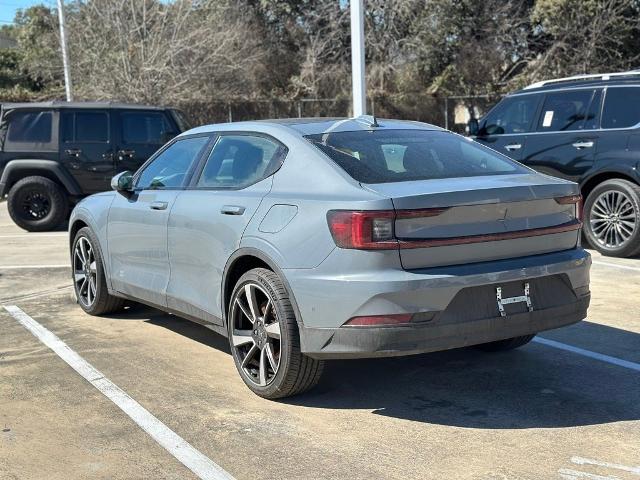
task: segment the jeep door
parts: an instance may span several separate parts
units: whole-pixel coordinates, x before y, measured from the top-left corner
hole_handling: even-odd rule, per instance
[[[539,94],[526,94],[508,97],[504,99],[496,106],[480,121],[478,133],[475,140],[499,152],[507,155],[518,162],[522,157],[528,132],[530,132],[539,104]]]
[[[116,173],[127,170],[135,171],[160,148],[179,133],[179,129],[173,120],[162,110],[114,110],[116,130],[115,163],[115,169]]]
[[[593,166],[599,134],[602,89],[586,88],[551,92],[546,94],[536,123],[535,132],[528,136],[524,155],[521,162],[541,172],[579,182],[582,175]]]
[[[61,109],[60,114],[60,144],[59,155],[60,161],[76,180],[84,194],[88,194],[108,190],[111,177],[114,176],[111,119],[111,113],[107,110],[99,110],[79,109],[75,110]]]
[[[134,190],[130,192],[117,192],[109,212],[107,234],[112,286],[115,290],[146,302],[166,307],[165,295],[169,278],[170,268],[167,247],[167,225],[170,213],[175,201],[181,190],[188,182],[201,155],[206,150],[211,135],[197,135],[178,139],[169,145],[160,152],[134,176]]]
[[[179,195],[170,214],[168,232],[169,261],[171,265],[171,277],[167,291],[168,307],[194,317],[220,324],[223,316],[221,290],[224,268],[231,255],[238,249],[244,231],[263,198],[271,190],[273,174],[280,166],[287,151],[286,147],[272,137],[255,133],[223,133],[219,137],[214,147],[198,173],[194,177],[191,187]]]

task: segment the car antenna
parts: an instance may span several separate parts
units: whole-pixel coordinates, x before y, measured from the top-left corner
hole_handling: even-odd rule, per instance
[[[356,116],[355,120],[361,123],[365,123],[366,124],[370,127],[372,128],[376,128],[380,127],[375,116],[373,115],[361,115],[357,117]]]

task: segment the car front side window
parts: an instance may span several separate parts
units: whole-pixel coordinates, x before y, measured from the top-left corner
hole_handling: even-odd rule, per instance
[[[274,173],[280,165],[286,152],[286,148],[274,140],[258,135],[236,134],[228,134],[220,137],[209,156],[197,183],[197,187],[204,188],[244,188]]]
[[[481,136],[507,134],[516,134],[529,132],[539,101],[539,95],[532,95],[531,94],[504,99],[497,107],[492,110],[482,122],[478,134]]]
[[[205,148],[210,138],[209,136],[198,136],[178,140],[165,149],[148,164],[144,168],[137,178],[136,187],[137,190],[168,188],[178,188],[184,186],[186,182],[188,174],[202,152]]]

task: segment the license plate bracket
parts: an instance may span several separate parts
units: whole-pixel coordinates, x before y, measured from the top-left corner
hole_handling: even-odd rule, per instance
[[[534,311],[533,307],[530,294],[530,287],[529,282],[525,282],[523,289],[524,289],[524,294],[519,296],[509,297],[502,297],[502,287],[496,287],[496,296],[498,309],[502,317],[508,316],[504,307],[507,305],[518,303],[526,303],[529,312]]]

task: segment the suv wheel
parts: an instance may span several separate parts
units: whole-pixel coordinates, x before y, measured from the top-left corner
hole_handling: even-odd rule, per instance
[[[97,240],[90,228],[84,227],[79,230],[74,240],[72,250],[72,272],[74,289],[78,303],[84,311],[92,315],[99,315],[111,313],[120,310],[124,305],[124,300],[109,294],[106,282],[103,263]]]
[[[640,186],[626,180],[612,179],[597,185],[587,198],[584,209],[584,216],[585,220],[584,233],[591,246],[604,255],[619,257],[633,256],[640,251]]]
[[[228,310],[228,331],[231,350],[237,369],[246,385],[255,393],[263,398],[274,399],[290,396],[301,393],[315,386],[320,378],[324,363],[304,355],[301,351],[296,317],[286,289],[278,276],[271,271],[263,268],[256,268],[244,274],[237,283],[233,291]]]
[[[48,178],[37,176],[32,176],[21,179],[13,185],[8,194],[8,211],[13,221],[19,226],[28,231],[44,231],[51,230],[59,226],[66,219],[68,211],[68,200],[66,194],[60,186]]]

